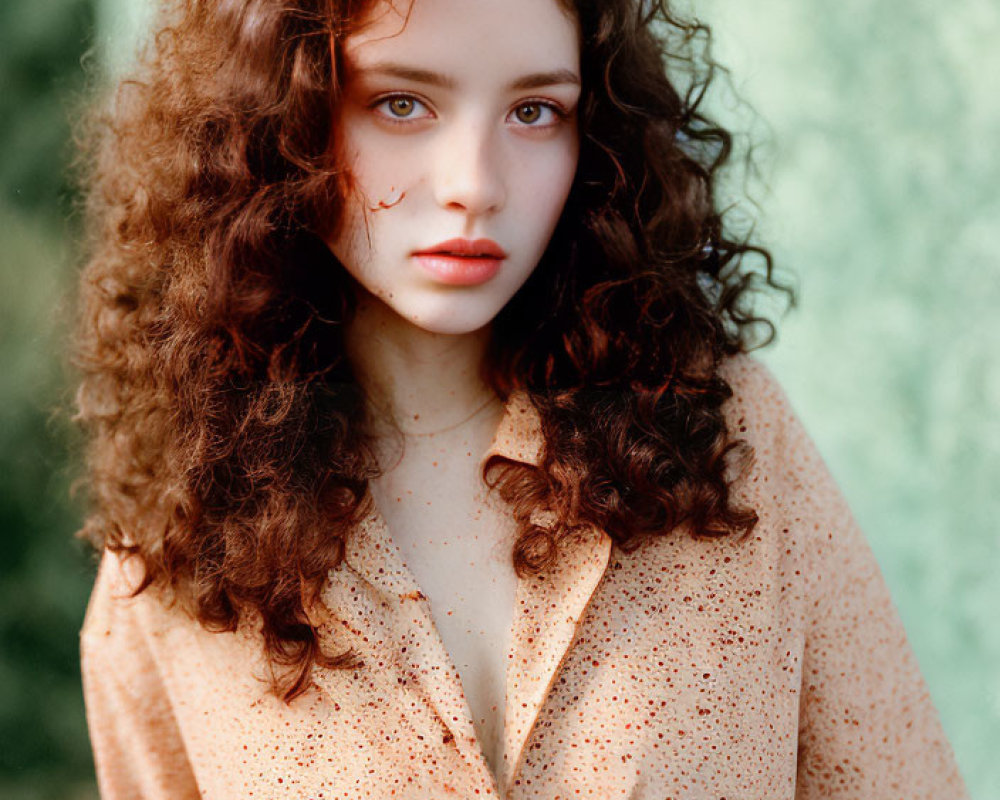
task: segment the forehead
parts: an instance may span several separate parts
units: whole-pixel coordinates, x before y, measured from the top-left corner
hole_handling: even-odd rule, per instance
[[[579,59],[579,31],[575,16],[569,12],[562,0],[377,0],[371,7],[359,30],[346,38],[344,53],[352,67],[360,69],[389,57],[394,61],[402,61],[447,72],[460,79],[466,75],[489,74],[508,76],[512,73],[531,71],[538,67],[578,69]]]

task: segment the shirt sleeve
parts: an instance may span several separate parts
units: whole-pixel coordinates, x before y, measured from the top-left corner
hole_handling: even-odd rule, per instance
[[[968,796],[951,748],[873,551],[810,437],[806,433],[778,383],[762,365],[755,366],[750,388],[761,424],[772,432],[763,453],[768,473],[775,477],[793,536],[804,546],[798,566],[802,570],[804,630],[799,711],[796,800],[829,800],[875,798],[882,800],[960,800]]]
[[[869,797],[897,798],[907,800],[968,797],[951,749],[877,562],[862,532],[848,514],[834,539],[828,556],[822,594],[816,598],[806,636],[802,675],[797,791],[797,800]]]
[[[103,556],[81,633],[81,659],[84,697],[98,784],[102,800],[170,800],[201,797],[195,779],[161,674],[149,644],[149,622],[142,607],[152,599],[144,594],[131,600],[121,561],[117,555],[106,551]]]

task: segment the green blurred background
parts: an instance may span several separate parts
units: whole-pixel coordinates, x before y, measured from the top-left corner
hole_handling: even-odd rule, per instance
[[[908,0],[826,2],[822,0],[688,0],[688,6],[716,29],[715,55],[732,69],[732,86],[756,113],[719,90],[711,101],[724,122],[750,133],[762,172],[750,185],[760,204],[758,238],[772,248],[780,266],[797,274],[802,302],[782,323],[778,343],[761,354],[780,378],[851,502],[882,565],[974,800],[1000,798],[1000,576],[1000,317],[1000,155],[1000,46],[1000,5],[994,0],[965,0],[961,4]],[[90,556],[72,537],[81,515],[70,499],[72,427],[60,408],[70,396],[61,351],[75,266],[72,243],[79,223],[67,179],[69,114],[78,101],[86,70],[125,64],[144,16],[143,0],[4,0],[0,5],[0,455],[0,798],[96,798],[79,681],[77,639],[94,570]]]

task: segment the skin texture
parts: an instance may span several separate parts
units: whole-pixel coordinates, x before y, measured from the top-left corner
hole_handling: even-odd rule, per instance
[[[486,326],[532,273],[548,243],[566,201],[577,164],[579,149],[575,110],[580,85],[568,82],[530,88],[510,88],[518,80],[529,74],[561,70],[579,79],[579,50],[577,24],[555,0],[476,0],[473,14],[464,0],[421,0],[409,6],[375,5],[366,28],[346,40],[343,52],[346,80],[337,138],[343,148],[343,159],[354,179],[354,192],[348,197],[344,223],[329,245],[356,280],[405,320],[424,331],[460,335]],[[410,253],[455,237],[494,239],[508,254],[499,274],[482,285],[462,288],[443,284],[416,267]],[[439,73],[454,84],[446,87],[413,78],[389,75],[372,68],[386,63]]]
[[[555,0],[476,0],[475,14],[468,13],[468,0],[420,0],[408,7],[376,4],[364,29],[346,40],[343,51],[346,79],[337,133],[353,182],[343,223],[328,245],[357,283],[358,305],[345,342],[354,370],[379,412],[405,434],[401,442],[387,425],[380,456],[385,473],[372,482],[372,492],[395,541],[429,601],[435,623],[459,671],[488,763],[497,766],[503,746],[504,669],[517,581],[509,556],[514,530],[508,514],[487,502],[478,462],[497,426],[502,406],[479,376],[493,318],[528,278],[539,262],[566,202],[578,161],[579,34],[576,22]],[[493,239],[507,254],[497,275],[480,285],[456,287],[436,279],[416,264],[411,252],[457,237]],[[387,64],[440,74],[448,86],[375,68]],[[560,81],[524,88],[511,88],[532,73],[559,73]]]
[[[546,248],[570,190],[580,151],[575,109],[579,94],[579,32],[574,18],[556,2],[477,0],[474,15],[461,0],[425,0],[410,4],[375,3],[362,30],[347,38],[343,45],[344,93],[335,128],[341,159],[352,179],[340,226],[327,243],[357,284],[357,311],[344,340],[354,371],[380,415],[406,430],[431,432],[466,418],[493,394],[480,377],[491,321],[530,276]],[[498,274],[481,285],[456,287],[435,279],[418,266],[411,253],[455,237],[492,239],[508,254]],[[448,82],[447,86],[372,70],[385,63],[438,74]],[[564,72],[571,80],[529,88],[510,88],[527,74]],[[480,421],[496,423],[498,406]]]

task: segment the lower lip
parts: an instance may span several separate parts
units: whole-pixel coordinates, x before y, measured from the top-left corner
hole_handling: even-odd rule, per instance
[[[503,259],[490,257],[465,257],[442,254],[418,254],[413,257],[423,269],[438,281],[445,284],[466,286],[482,284],[495,276],[500,269]]]

